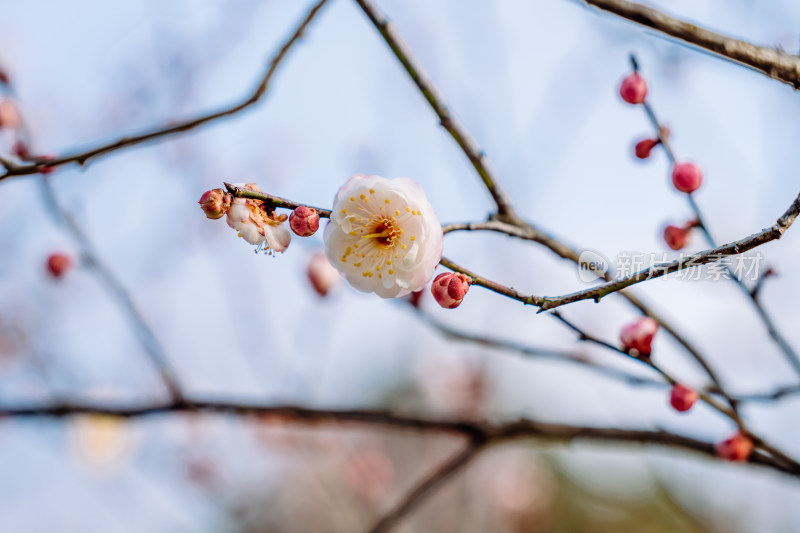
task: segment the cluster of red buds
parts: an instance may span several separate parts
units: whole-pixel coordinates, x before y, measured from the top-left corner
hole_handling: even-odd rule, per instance
[[[698,165],[688,162],[676,162],[672,169],[672,181],[675,188],[683,193],[691,193],[698,189],[702,183],[702,172]],[[622,99],[629,104],[649,106],[646,99],[648,91],[646,82],[639,72],[634,60],[634,71],[624,78],[620,86],[619,93]],[[667,129],[659,126],[659,138],[649,138],[639,141],[635,146],[635,156],[640,159],[646,159],[650,157],[652,149],[666,141],[669,133]]]
[[[648,159],[654,147],[668,143],[669,129],[659,125],[647,100],[647,85],[646,81],[639,72],[636,60],[632,57],[633,72],[626,76],[621,83],[619,91],[620,96],[626,103],[644,106],[649,116],[658,130],[658,136],[654,138],[647,138],[640,141],[635,145],[635,156],[640,159]],[[674,188],[681,192],[690,194],[698,189],[703,181],[703,174],[701,169],[697,164],[690,162],[679,162],[672,160],[671,178]],[[688,224],[684,227],[669,225],[664,232],[664,240],[671,249],[679,250],[685,247],[687,243],[689,230],[698,225],[696,221]],[[665,148],[672,159],[672,154],[668,147]]]
[[[659,324],[653,319],[649,317],[643,317],[623,327],[620,333],[620,339],[624,351],[633,356],[644,359],[649,359],[652,353],[652,345],[653,339],[659,328]],[[682,383],[674,383],[670,393],[670,405],[679,412],[686,412],[693,406],[700,397],[697,391]]]

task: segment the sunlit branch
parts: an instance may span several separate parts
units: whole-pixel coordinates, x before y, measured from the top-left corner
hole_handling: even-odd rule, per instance
[[[791,85],[796,89],[800,89],[800,57],[775,48],[760,46],[738,39],[717,33],[692,23],[684,21],[653,8],[626,0],[581,0],[586,4],[605,10],[618,16],[653,29],[685,42],[761,72],[770,77]]]

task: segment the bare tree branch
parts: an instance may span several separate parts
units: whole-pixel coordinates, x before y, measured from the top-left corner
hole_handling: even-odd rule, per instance
[[[465,447],[426,476],[408,493],[401,500],[397,505],[379,519],[373,527],[369,529],[369,533],[379,533],[388,531],[410,512],[441,484],[460,471],[483,450],[487,442],[481,439],[471,439]]]
[[[56,167],[71,163],[76,163],[82,166],[94,158],[128,147],[171,135],[188,131],[216,120],[233,115],[257,103],[266,93],[273,75],[294,44],[300,40],[308,26],[328,0],[320,0],[312,8],[271,60],[268,69],[253,92],[240,102],[220,110],[201,115],[194,118],[160,127],[141,133],[123,137],[114,142],[52,159],[40,159],[33,163],[20,165],[2,163],[6,170],[0,177],[0,181],[12,177],[39,173],[43,168]]]
[[[537,228],[529,222],[523,222],[522,226],[514,225],[490,218],[488,221],[443,225],[444,234],[455,231],[490,231],[506,234],[514,237],[539,243],[546,247],[555,254],[580,266],[580,253],[553,236]],[[657,321],[659,325],[687,351],[703,369],[718,389],[722,390],[720,379],[705,358],[694,345],[687,340],[685,336],[677,331],[674,327],[655,312],[637,296],[633,294],[628,290],[621,290],[617,292],[643,314],[652,318]],[[597,273],[598,277],[609,282],[614,280],[610,273]]]
[[[743,239],[661,265],[655,265],[620,279],[604,283],[591,288],[562,296],[548,297],[522,294],[515,290],[473,273],[463,268],[446,258],[442,258],[441,264],[451,269],[462,273],[470,277],[473,283],[526,304],[539,307],[541,312],[579,301],[591,299],[597,302],[604,297],[634,284],[653,279],[691,267],[703,265],[717,261],[724,257],[743,253],[766,243],[780,238],[791,225],[800,213],[800,195],[798,195],[784,214],[770,227]]]
[[[217,413],[248,417],[258,417],[259,421],[292,422],[308,424],[354,423],[463,436],[471,440],[489,441],[493,444],[526,438],[532,438],[555,443],[570,443],[579,441],[655,445],[692,452],[709,457],[716,457],[712,443],[661,430],[627,429],[556,424],[530,419],[522,419],[511,422],[497,422],[466,420],[439,420],[378,410],[348,409],[333,410],[293,406],[274,406],[224,401],[187,400],[180,403],[153,405],[100,405],[76,402],[51,405],[13,406],[0,407],[0,416],[22,418],[56,418],[88,414],[116,416],[129,419],[174,414],[199,413]],[[747,462],[762,466],[800,478],[800,469],[782,463],[767,455],[754,453]]]
[[[761,72],[771,78],[776,79],[800,89],[800,57],[774,48],[760,46],[738,39],[720,34],[669,15],[653,8],[625,0],[581,0],[586,4],[596,7],[714,53]]]

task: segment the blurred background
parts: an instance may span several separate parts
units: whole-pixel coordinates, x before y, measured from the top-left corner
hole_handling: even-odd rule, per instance
[[[387,408],[439,417],[532,418],[570,424],[665,429],[709,441],[724,440],[735,428],[702,404],[683,416],[669,409],[667,389],[633,387],[559,361],[534,359],[448,340],[427,323],[426,315],[459,329],[537,346],[566,349],[603,364],[648,376],[632,362],[583,343],[555,320],[476,287],[456,311],[442,310],[425,294],[419,310],[339,286],[321,298],[307,280],[307,264],[322,243],[321,235],[295,240],[281,257],[258,256],[222,221],[208,221],[196,204],[202,193],[223,183],[255,181],[265,192],[326,207],[351,173],[412,177],[421,183],[442,222],[482,220],[493,206],[468,163],[354,1],[332,0],[282,66],[262,103],[238,115],[178,137],[113,153],[82,168],[67,166],[49,175],[55,195],[132,298],[191,397],[335,408]],[[589,247],[612,259],[622,252],[664,253],[663,226],[691,218],[684,198],[670,185],[668,164],[661,150],[644,163],[633,158],[633,144],[653,132],[640,109],[621,103],[617,88],[635,51],[649,84],[651,102],[666,125],[679,158],[699,162],[706,176],[696,197],[718,242],[737,240],[775,222],[797,194],[798,97],[788,86],[570,1],[384,0],[380,3],[497,171],[522,215],[577,247]],[[456,439],[366,427],[311,427],[218,415],[165,415],[124,422],[106,417],[0,420],[0,532],[362,531],[461,443]],[[35,154],[60,154],[227,105],[245,96],[259,79],[267,62],[311,4],[291,1],[55,2],[3,2],[0,62],[14,89],[3,93],[24,118]],[[488,451],[402,523],[400,531],[701,531],[798,532],[800,484],[768,470],[713,461],[662,449],[525,442]],[[63,397],[113,402],[163,401],[163,388],[120,301],[81,256],[82,248],[49,201],[40,176],[13,178],[0,184],[0,402],[5,406],[45,404]],[[669,279],[638,285],[635,290],[698,345],[734,393],[759,392],[797,380],[734,283]],[[556,295],[584,288],[573,265],[532,244],[493,234],[466,233],[447,236],[444,254],[467,268],[527,293]],[[791,0],[664,0],[648,3],[727,34],[797,52],[800,4]],[[758,248],[779,276],[766,282],[760,297],[793,345],[798,348],[800,229],[792,228],[782,240]],[[797,458],[800,454],[800,400],[791,397],[743,408],[754,429]],[[597,336],[615,343],[621,327],[637,316],[620,297],[564,307],[564,315]],[[659,363],[696,387],[706,384],[699,368],[663,333],[653,347]],[[47,259],[59,251],[76,263],[57,279],[48,272]],[[13,131],[0,129],[3,154],[12,151]],[[689,248],[705,248],[698,234]]]

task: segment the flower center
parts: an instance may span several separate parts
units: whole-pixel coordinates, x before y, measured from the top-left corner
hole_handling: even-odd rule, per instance
[[[391,247],[398,238],[402,230],[398,227],[394,218],[381,218],[369,229],[370,233],[365,235],[361,235],[362,238],[373,238],[378,244],[384,248]]]

